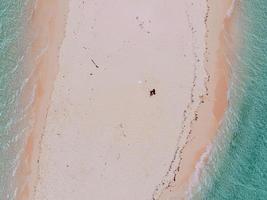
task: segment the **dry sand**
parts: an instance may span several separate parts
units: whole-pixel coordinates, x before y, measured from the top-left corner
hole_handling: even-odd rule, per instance
[[[70,0],[65,36],[60,50],[59,71],[57,75],[44,129],[40,129],[42,139],[36,151],[39,155],[32,161],[38,165],[38,183],[35,187],[34,200],[82,199],[103,200],[107,199],[126,200],[169,199],[176,197],[183,198],[187,185],[196,165],[197,161],[215,132],[226,104],[222,104],[218,117],[211,123],[213,130],[206,135],[206,126],[201,132],[208,140],[195,147],[191,154],[187,154],[185,144],[194,144],[191,137],[196,131],[191,134],[192,121],[198,121],[198,111],[206,105],[208,114],[214,115],[213,105],[216,98],[207,96],[207,92],[215,93],[218,81],[222,79],[222,98],[226,98],[226,74],[221,78],[213,78],[208,85],[208,76],[216,75],[213,71],[217,66],[210,68],[206,66],[207,46],[207,25],[205,21],[209,9],[206,0],[195,1],[157,0],[138,1],[134,0],[101,0],[95,1],[83,0]],[[215,40],[219,40],[220,27],[216,31]],[[150,97],[150,91],[155,89],[156,94]],[[185,160],[181,162],[182,153]],[[37,145],[39,140],[36,136]]]

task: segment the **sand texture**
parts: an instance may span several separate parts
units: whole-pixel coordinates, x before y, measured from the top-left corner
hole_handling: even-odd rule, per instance
[[[59,51],[59,67],[44,127],[40,132],[37,167],[38,171],[38,182],[35,186],[34,200],[72,200],[76,199],[97,200],[141,200],[185,198],[186,188],[193,173],[197,162],[215,134],[226,105],[227,72],[215,70],[218,62],[214,58],[212,67],[207,62],[208,51],[207,38],[207,16],[209,8],[207,0],[171,0],[167,2],[163,0],[69,0],[68,12],[63,42]],[[220,37],[221,26],[217,26],[213,38],[217,42],[214,48],[218,49]],[[191,136],[198,133],[199,129],[201,137],[208,138],[198,145],[192,145],[198,142]],[[211,121],[209,126],[197,126],[202,117]],[[214,111],[217,92],[224,101]],[[193,146],[191,155],[188,151],[187,145]],[[217,86],[221,80],[220,91]],[[221,25],[223,20],[217,20]]]

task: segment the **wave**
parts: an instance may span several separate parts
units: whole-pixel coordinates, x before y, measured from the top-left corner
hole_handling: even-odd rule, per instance
[[[227,117],[216,141],[220,144],[214,145],[212,155],[202,173],[200,183],[197,189],[194,190],[196,199],[234,199],[239,200],[262,199],[267,199],[267,194],[266,190],[267,180],[265,175],[267,172],[267,162],[266,157],[267,147],[266,143],[267,139],[267,125],[266,127],[267,111],[266,101],[267,95],[266,85],[267,81],[267,59],[266,55],[267,49],[265,37],[267,39],[267,24],[263,22],[267,20],[266,12],[267,8],[267,1],[263,0],[256,0],[252,1],[233,1],[227,13],[227,17],[233,15],[234,10],[238,5],[238,11],[234,20],[235,30],[237,32],[232,32],[233,44],[229,47],[237,47],[231,51],[233,60],[231,64],[232,73],[231,74],[229,106]]]
[[[236,4],[237,0],[232,0],[231,6],[229,8],[226,13],[226,17],[230,18],[232,15],[235,9]]]
[[[28,23],[27,18],[32,12],[30,4],[36,0],[2,0],[0,4],[0,70],[0,186],[0,199],[10,200],[14,200],[17,192],[16,183],[16,176],[23,144],[25,139],[25,135],[30,125],[26,115],[35,98],[35,85],[28,87],[32,75],[33,67],[27,63],[28,48],[30,40],[30,38],[26,36]]]
[[[208,144],[205,150],[201,156],[195,167],[195,170],[191,177],[190,181],[189,182],[189,186],[186,192],[187,199],[192,199],[193,197],[193,191],[195,187],[199,184],[202,171],[205,166],[205,165],[210,154],[212,149],[212,144]]]

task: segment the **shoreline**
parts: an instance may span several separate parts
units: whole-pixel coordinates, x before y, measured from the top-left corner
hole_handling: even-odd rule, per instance
[[[231,23],[230,8],[233,13],[233,4],[234,0],[230,0],[227,2],[211,2],[207,0],[207,17],[205,21],[207,30],[206,41],[206,49],[205,56],[208,74],[208,79],[206,85],[208,94],[201,100],[203,100],[195,112],[194,112],[197,117],[190,122],[190,129],[187,140],[180,153],[181,163],[180,163],[178,172],[176,171],[174,178],[165,189],[160,192],[159,199],[164,200],[170,198],[179,198],[184,199],[191,198],[192,189],[198,184],[198,179],[212,149],[212,143],[217,134],[221,122],[228,105],[228,101],[227,97],[229,77],[230,70],[224,55],[225,51],[225,45],[223,37],[224,31],[229,31],[229,24]]]
[[[200,119],[195,121],[188,127],[192,129],[192,134],[186,139],[190,142],[183,148],[182,158],[194,158],[194,161],[190,160],[184,159],[179,167],[185,173],[179,173],[175,175],[174,180],[170,188],[172,190],[171,195],[178,193],[183,194],[187,192],[187,188],[188,182],[195,170],[196,163],[198,162],[205,151],[206,147],[216,135],[216,130],[218,129],[220,121],[227,106],[227,100],[225,99],[221,105],[216,105],[219,103],[214,99],[218,99],[221,94],[225,98],[227,93],[228,70],[224,71],[224,75],[220,77],[219,76],[221,69],[215,68],[218,67],[217,61],[214,60],[209,62],[208,69],[210,76],[210,80],[208,84],[209,93],[210,94],[202,99],[206,102],[197,109],[197,115],[194,111],[190,117],[194,119],[196,116]],[[38,157],[42,147],[42,136],[38,133],[45,129],[44,125],[46,120],[50,101],[53,90],[53,84],[59,74],[57,73],[59,58],[55,55],[59,55],[59,49],[64,38],[60,31],[66,29],[62,27],[67,17],[59,18],[55,17],[55,24],[50,24],[48,19],[45,20],[51,27],[57,27],[52,33],[50,33],[51,38],[55,37],[51,43],[53,47],[47,49],[48,53],[44,53],[38,60],[38,68],[41,68],[46,65],[57,66],[53,69],[41,69],[36,71],[35,77],[38,77],[37,94],[32,111],[32,116],[36,116],[36,123],[33,130],[28,137],[23,160],[27,160],[27,162],[22,164],[19,168],[20,177],[24,178],[30,175],[30,180],[35,180],[28,185],[28,182],[22,190],[18,192],[18,199],[20,200],[33,199],[30,195],[34,195],[37,184],[38,169],[34,168],[39,165],[40,158]],[[41,17],[33,21],[33,26],[38,27],[40,22],[45,19],[45,14],[50,13],[45,11],[45,9],[49,9],[49,3],[53,3],[52,1],[46,2],[42,0],[39,0],[38,5],[44,9],[44,13],[40,14],[38,10],[34,11]],[[62,2],[62,8],[60,5],[53,7],[51,18],[56,15],[64,16],[65,11],[62,10],[66,4]],[[196,135],[195,130],[199,130],[200,128],[202,133],[205,134],[205,130],[209,129],[209,139],[207,140],[200,139],[198,142],[193,142],[203,135]],[[46,40],[45,35],[49,33],[44,31],[41,39],[36,41],[37,45],[34,45],[34,49],[40,49],[40,46],[44,47],[45,41]],[[208,118],[212,117],[207,113],[212,113],[216,115],[216,117],[210,119],[214,122],[212,127],[204,127],[203,125]],[[176,185],[180,179],[184,184],[176,190]],[[163,195],[163,199],[169,195],[168,191],[164,190]],[[208,49],[217,49],[216,47],[208,45]],[[216,55],[210,55],[207,57],[216,59]],[[208,18],[210,18],[216,21],[216,17],[213,16]],[[56,14],[59,10],[63,11],[59,14]],[[49,61],[42,61],[50,57]],[[213,64],[216,63],[216,67],[212,67]],[[190,170],[184,170],[184,168],[190,168]],[[219,63],[224,65],[223,60]],[[217,28],[213,28],[213,30],[218,31]],[[213,39],[208,38],[208,42]],[[214,53],[216,51],[208,50]],[[57,23],[61,26],[56,26]],[[218,35],[219,33],[213,34]],[[205,119],[203,124],[203,119]]]
[[[42,135],[43,126],[44,126],[51,96],[53,89],[53,85],[58,69],[58,61],[59,49],[64,37],[65,23],[67,11],[67,3],[60,0],[55,1],[51,0],[37,0],[33,6],[33,9],[28,30],[26,34],[32,38],[32,42],[30,46],[30,52],[28,56],[28,64],[34,68],[34,72],[30,78],[27,87],[24,92],[24,96],[31,92],[30,90],[34,90],[34,100],[29,112],[29,122],[31,125],[30,131],[26,136],[24,144],[24,147],[16,173],[16,183],[17,187],[16,196],[16,200],[28,200],[34,198],[35,189],[35,185],[38,179],[39,151]],[[41,23],[44,26],[40,26]]]
[[[93,2],[86,2],[74,3],[70,1],[69,23],[66,28],[67,32],[62,49],[60,61],[62,65],[56,81],[51,105],[47,120],[42,144],[40,181],[37,186],[37,200],[45,197],[65,199],[75,199],[83,197],[102,199],[110,198],[119,199],[132,198],[137,199],[151,197],[155,187],[160,181],[166,171],[174,152],[178,135],[177,130],[182,122],[183,111],[192,100],[192,90],[196,90],[197,95],[206,89],[202,83],[204,76],[204,71],[199,64],[202,57],[197,46],[201,44],[202,36],[205,32],[203,26],[199,21],[203,16],[203,2],[194,5],[194,10],[190,9],[192,2],[171,2],[159,16],[162,1],[150,1],[143,4],[133,4],[117,1],[118,5],[109,3],[101,6]],[[106,24],[106,16],[110,16],[114,26],[111,31]],[[147,93],[155,86],[157,95],[151,98]],[[62,191],[72,187],[73,193],[65,195]],[[98,188],[103,185],[110,186],[104,193]],[[117,10],[118,6],[124,6],[127,11]],[[84,93],[84,85],[88,86],[89,91]],[[74,47],[76,53],[70,60]],[[83,182],[83,187],[78,187],[79,182]],[[107,31],[111,33],[107,36],[103,36]],[[79,63],[79,71],[74,67]],[[67,152],[68,157],[64,157],[63,152]],[[177,23],[177,19],[181,20],[181,24]],[[195,34],[195,26],[199,32]],[[88,21],[83,20],[87,15]],[[124,77],[118,76],[122,72]],[[112,148],[109,152],[106,147]],[[100,14],[94,13],[101,10]],[[122,27],[128,27],[128,31]],[[118,49],[119,55],[114,49]],[[55,189],[48,185],[54,185]],[[177,53],[177,43],[179,48]]]

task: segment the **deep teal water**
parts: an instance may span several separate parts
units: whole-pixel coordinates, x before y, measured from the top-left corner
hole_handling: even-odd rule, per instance
[[[25,67],[25,54],[28,44],[24,36],[27,26],[27,19],[31,13],[27,11],[30,1],[26,0],[0,0],[0,200],[5,200],[14,199],[16,189],[14,173],[18,162],[20,149],[23,142],[22,138],[27,127],[25,124],[25,108],[19,100],[23,92],[26,78],[29,75]]]
[[[195,189],[193,199],[214,200],[267,200],[267,0],[244,0],[239,2],[238,13],[235,23],[239,30],[237,35],[226,33],[226,40],[232,38],[241,43],[238,48],[234,50],[235,44],[227,46],[232,54],[231,61],[231,71],[232,69],[231,85],[229,95],[229,107],[214,145],[214,149],[206,167],[202,175],[199,186]]]

